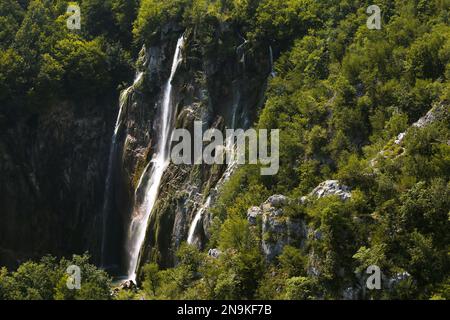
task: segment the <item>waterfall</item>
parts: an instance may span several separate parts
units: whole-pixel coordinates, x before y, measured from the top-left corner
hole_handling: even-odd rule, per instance
[[[208,209],[211,203],[213,193],[214,195],[219,192],[219,188],[223,185],[223,183],[229,179],[235,168],[237,164],[236,146],[232,139],[228,139],[226,143],[226,152],[231,152],[231,160],[226,169],[224,173],[220,179],[217,183],[214,189],[207,198],[205,202],[201,207],[196,213],[192,222],[189,229],[188,233],[187,244],[193,244],[195,239],[196,231],[199,223],[206,209]]]
[[[236,52],[239,60],[239,62],[243,64],[244,69],[244,71],[246,67],[245,64],[245,47],[249,41],[248,40],[244,38],[239,34],[239,36],[243,41],[243,43],[236,48]]]
[[[218,193],[220,186],[227,180],[228,180],[237,164],[236,146],[233,139],[226,139],[225,151],[226,153],[231,152],[231,160],[221,178],[217,183],[215,187],[213,192],[214,194]],[[212,193],[207,198],[205,202],[196,213],[191,223],[188,233],[187,244],[194,244],[195,235],[199,222],[205,210],[209,207],[212,200]],[[234,86],[235,94],[232,109],[231,128],[235,129],[236,125],[236,118],[240,100],[241,95],[237,81]]]
[[[210,195],[202,206],[197,212],[193,220],[189,229],[187,241],[188,244],[192,244],[194,240],[194,237],[197,226],[199,221],[202,216],[204,211],[209,207],[211,200],[211,195]]]
[[[172,81],[178,66],[182,58],[181,49],[184,44],[184,36],[181,36],[178,40],[172,64],[170,76],[165,86],[158,123],[161,125],[157,149],[151,161],[152,165],[146,182],[141,176],[140,183],[145,184],[145,192],[143,202],[133,213],[132,220],[130,224],[128,237],[126,247],[129,255],[128,276],[129,279],[135,281],[136,277],[136,269],[141,248],[145,238],[147,226],[150,216],[158,195],[158,192],[162,177],[170,161],[170,142],[173,130],[173,120],[174,114],[172,98]],[[147,170],[144,170],[143,176],[148,174],[145,172],[151,167],[147,165]]]
[[[274,70],[274,64],[273,51],[271,46],[269,46],[270,63],[271,73],[270,73],[272,77],[275,77],[276,76],[276,72]]]
[[[102,231],[101,254],[101,264],[104,268],[105,264],[105,256],[106,254],[105,249],[107,240],[106,239],[107,222],[109,214],[111,210],[112,178],[113,169],[114,165],[114,158],[116,153],[117,145],[117,135],[121,124],[123,109],[128,99],[129,94],[133,90],[135,86],[141,79],[143,75],[143,72],[138,72],[135,77],[133,84],[129,87],[121,92],[119,100],[119,110],[112,138],[109,153],[108,162],[107,173],[104,192],[104,199],[102,211]]]

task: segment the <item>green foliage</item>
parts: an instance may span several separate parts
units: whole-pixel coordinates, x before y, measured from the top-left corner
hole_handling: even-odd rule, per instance
[[[249,227],[247,220],[240,218],[228,218],[223,224],[220,233],[220,245],[221,249],[225,250],[233,248],[237,250],[242,251],[250,250],[255,247],[256,242]]]
[[[6,0],[1,2],[0,7],[0,46],[3,50],[9,47],[14,40],[14,36],[23,18],[23,10],[20,6],[17,1],[11,0]]]
[[[236,44],[224,43],[220,33],[226,29],[248,40],[249,54],[271,46],[275,57],[274,76],[269,81],[265,104],[255,124],[257,128],[280,129],[280,170],[276,176],[261,176],[256,165],[241,166],[223,187],[212,211],[214,216],[208,248],[219,248],[222,252],[218,258],[209,257],[192,246],[182,245],[177,254],[177,266],[162,271],[155,263],[143,267],[143,292],[120,291],[116,298],[183,299],[249,299],[253,298],[288,299],[341,298],[343,290],[359,283],[358,277],[370,265],[378,265],[388,277],[406,271],[412,276],[373,298],[416,298],[449,299],[449,209],[450,137],[448,107],[450,96],[450,32],[447,0],[415,1],[383,0],[378,3],[383,12],[382,30],[368,30],[366,25],[368,1],[256,0],[141,0],[81,0],[83,30],[72,32],[65,27],[67,2],[63,1],[31,0],[28,6],[20,6],[16,1],[3,0],[0,5],[0,119],[12,117],[18,111],[42,114],[53,100],[101,99],[101,95],[117,95],[117,86],[131,77],[131,58],[143,44],[151,45],[160,40],[162,32],[186,29],[193,34],[204,52],[222,55],[235,52]],[[0,268],[0,299],[110,299],[108,276],[88,263],[87,257],[74,257],[72,261],[46,258],[39,262],[26,262],[14,273]],[[337,179],[352,189],[352,199],[344,201],[336,197],[327,197],[302,204],[293,203],[282,210],[291,219],[303,219],[310,231],[302,248],[287,246],[274,263],[264,261],[260,248],[260,229],[248,225],[246,214],[249,207],[259,205],[271,195],[281,193],[295,199],[307,194],[325,179]],[[80,291],[67,290],[65,268],[72,263],[82,266],[85,282]],[[438,104],[447,110],[431,124],[421,127],[411,125]],[[400,133],[406,133],[402,142],[394,142]]]
[[[306,267],[307,261],[300,250],[294,247],[290,246],[285,246],[283,249],[283,253],[278,257],[279,263],[280,261],[281,269],[290,277],[295,277],[302,276],[306,275]]]
[[[276,76],[269,81],[266,103],[255,126],[261,128],[280,128],[280,171],[275,177],[263,177],[251,174],[251,166],[243,166],[224,187],[213,211],[226,225],[212,229],[212,246],[220,244],[220,234],[232,235],[230,218],[244,218],[248,207],[261,204],[265,199],[252,201],[250,195],[282,193],[295,199],[307,194],[323,180],[335,179],[352,188],[352,199],[345,202],[333,197],[310,201],[305,205],[284,208],[285,215],[306,220],[314,232],[303,249],[289,247],[278,259],[283,269],[275,271],[271,267],[261,278],[256,296],[269,299],[318,297],[341,298],[343,289],[359,281],[355,274],[359,275],[370,265],[379,265],[386,275],[394,277],[397,273],[406,271],[413,276],[376,298],[430,298],[434,291],[436,299],[445,295],[445,281],[448,277],[448,238],[444,230],[448,230],[449,148],[448,82],[449,76],[449,38],[448,15],[443,1],[406,2],[402,1],[385,1],[379,4],[383,12],[382,30],[367,30],[365,6],[355,1],[327,2],[327,6],[307,1],[269,1],[261,1],[255,12],[255,21],[247,35],[252,40],[262,39],[272,45],[278,57],[275,64]],[[436,105],[443,105],[444,112],[431,124],[421,127],[411,125]],[[228,236],[226,248],[238,249],[241,241],[231,241]],[[401,132],[406,134],[400,143],[395,142]],[[292,270],[296,257],[301,268]],[[303,268],[314,271],[314,275],[302,273]],[[314,290],[305,283],[315,280]]]
[[[271,41],[275,41],[282,43],[288,41],[289,38],[304,34],[310,28],[316,26],[319,22],[319,6],[315,1],[305,0],[291,0],[287,1],[265,0],[260,3],[256,11],[255,37]]]
[[[164,1],[150,0],[142,0],[140,6],[136,20],[134,23],[133,33],[135,38],[140,42],[144,42],[146,40],[153,39],[158,34],[159,28],[167,23],[180,17],[187,2],[187,0]]]
[[[99,40],[90,41],[88,42],[77,39],[77,37],[68,37],[59,41],[55,44],[54,55],[45,60],[40,75],[44,73],[43,77],[47,77],[55,80],[63,80],[63,85],[68,94],[75,98],[84,95],[92,96],[97,92],[105,90],[108,85],[109,80],[106,62],[106,57],[101,48],[101,44]],[[54,76],[45,74],[46,70],[54,71],[65,70],[64,74]],[[96,86],[91,85],[96,83]]]
[[[284,297],[288,300],[313,300],[317,298],[317,295],[315,291],[317,286],[313,279],[305,277],[294,277],[287,280],[286,296]]]
[[[12,1],[7,0],[0,5],[2,31],[0,35],[1,40],[0,55],[0,100],[4,106],[0,112],[10,116],[15,108],[44,114],[46,109],[54,100],[71,99],[77,103],[81,100],[101,99],[114,94],[119,83],[130,76],[131,65],[129,61],[130,53],[133,48],[123,49],[124,44],[128,46],[131,41],[131,26],[136,8],[134,1],[112,0],[108,1],[85,0],[80,3],[82,14],[82,28],[81,32],[68,30],[66,26],[67,13],[67,1],[52,1],[34,0],[24,9]],[[124,31],[128,28],[128,34]]]
[[[144,291],[154,296],[156,296],[157,292],[156,291],[160,284],[159,270],[159,266],[155,263],[151,263],[146,265],[143,267],[143,274],[144,278],[143,287]]]
[[[84,300],[106,300],[110,299],[111,285],[111,280],[106,272],[98,269],[93,265],[89,263],[89,256],[86,254],[82,256],[74,255],[70,261],[64,258],[57,262],[56,258],[49,256],[44,257],[38,262],[25,262],[15,271],[10,273],[4,268],[0,269],[0,299],[5,300],[69,300],[73,299]],[[69,276],[66,272],[67,266],[74,265],[80,267],[81,273],[81,290],[70,290],[67,286],[67,281]]]

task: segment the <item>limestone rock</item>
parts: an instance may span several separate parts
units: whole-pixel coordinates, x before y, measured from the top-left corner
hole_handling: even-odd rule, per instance
[[[256,225],[257,221],[256,217],[262,214],[262,240],[261,247],[266,260],[271,261],[275,259],[278,255],[282,253],[283,249],[286,245],[290,245],[301,246],[306,238],[307,232],[307,228],[305,223],[303,220],[285,216],[283,207],[289,203],[290,199],[282,195],[273,195],[266,200],[261,207],[253,207],[249,209],[247,216],[250,224]]]
[[[442,103],[441,104],[437,104],[422,117],[412,125],[415,127],[422,128],[427,126],[444,117],[445,113],[449,113],[448,106]]]
[[[131,280],[126,280],[122,282],[119,287],[120,290],[126,290],[130,291],[132,290],[136,290],[137,288],[136,284]]]
[[[272,207],[279,208],[287,204],[289,199],[286,196],[282,195],[271,195],[266,202],[266,204],[270,204]]]
[[[338,180],[326,180],[320,184],[306,197],[302,197],[301,200],[303,202],[309,197],[322,198],[328,196],[335,195],[339,196],[342,200],[346,200],[351,198],[350,188],[346,186],[341,184]]]
[[[257,217],[262,215],[263,212],[261,208],[255,206],[248,209],[247,215],[247,219],[249,223],[249,224],[253,226],[257,224]]]
[[[215,248],[211,249],[209,249],[208,254],[208,256],[215,258],[218,258],[221,254],[222,253],[219,249]]]

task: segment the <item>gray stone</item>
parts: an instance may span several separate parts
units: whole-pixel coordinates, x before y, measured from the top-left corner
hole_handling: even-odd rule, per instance
[[[127,291],[135,290],[137,289],[136,284],[131,280],[126,280],[122,282],[119,287],[120,290],[129,290]]]
[[[219,249],[215,248],[211,249],[209,249],[208,254],[208,256],[215,258],[218,258],[221,254],[222,253]]]
[[[448,112],[448,105],[441,104],[437,104],[422,117],[411,126],[415,127],[422,128],[427,126],[444,117],[446,112],[447,114]]]
[[[266,204],[270,204],[272,207],[279,208],[288,204],[288,200],[289,200],[286,196],[282,195],[271,195],[265,203]]]
[[[259,207],[254,206],[254,207],[249,208],[247,214],[247,219],[249,223],[249,224],[253,226],[257,224],[257,217],[262,215],[262,209]]]
[[[404,281],[408,280],[411,276],[408,272],[404,271],[405,272],[398,273],[394,275],[386,281],[386,287],[389,289],[387,290],[391,290],[399,284]]]
[[[338,180],[326,180],[320,184],[310,193],[308,197],[312,197],[321,198],[328,196],[335,195],[339,196],[342,200],[346,200],[352,197],[351,196],[350,188],[346,186],[341,184]]]
[[[307,232],[307,228],[305,222],[300,219],[295,219],[284,216],[284,211],[283,207],[290,202],[290,199],[282,195],[272,195],[260,208],[256,207],[250,208],[247,216],[254,221],[252,216],[262,214],[262,237],[261,247],[266,260],[271,261],[275,259],[278,255],[282,253],[283,248],[287,245],[301,246],[306,238]]]

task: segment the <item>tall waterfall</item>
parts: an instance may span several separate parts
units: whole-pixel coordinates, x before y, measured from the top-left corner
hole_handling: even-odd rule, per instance
[[[157,149],[152,160],[151,172],[147,175],[146,171],[150,168],[148,165],[139,182],[145,185],[145,194],[142,204],[135,210],[130,224],[128,237],[126,247],[129,256],[128,275],[129,279],[135,281],[136,277],[136,269],[141,248],[145,238],[147,226],[151,213],[157,198],[160,184],[163,175],[170,162],[170,145],[173,129],[173,125],[174,111],[172,99],[172,81],[178,66],[182,59],[182,55],[181,50],[184,44],[184,36],[181,36],[178,40],[172,64],[170,76],[165,86],[158,123],[161,124]],[[143,179],[144,174],[148,178],[147,182]]]
[[[116,153],[117,145],[117,135],[121,124],[123,109],[128,99],[130,93],[134,88],[136,84],[140,81],[143,75],[143,72],[138,72],[135,77],[133,84],[125,90],[121,92],[119,102],[119,110],[111,142],[109,153],[107,172],[104,194],[104,199],[102,211],[102,232],[101,255],[101,265],[105,266],[106,245],[107,225],[108,218],[111,210],[112,179],[113,170],[114,164],[114,158]]]

